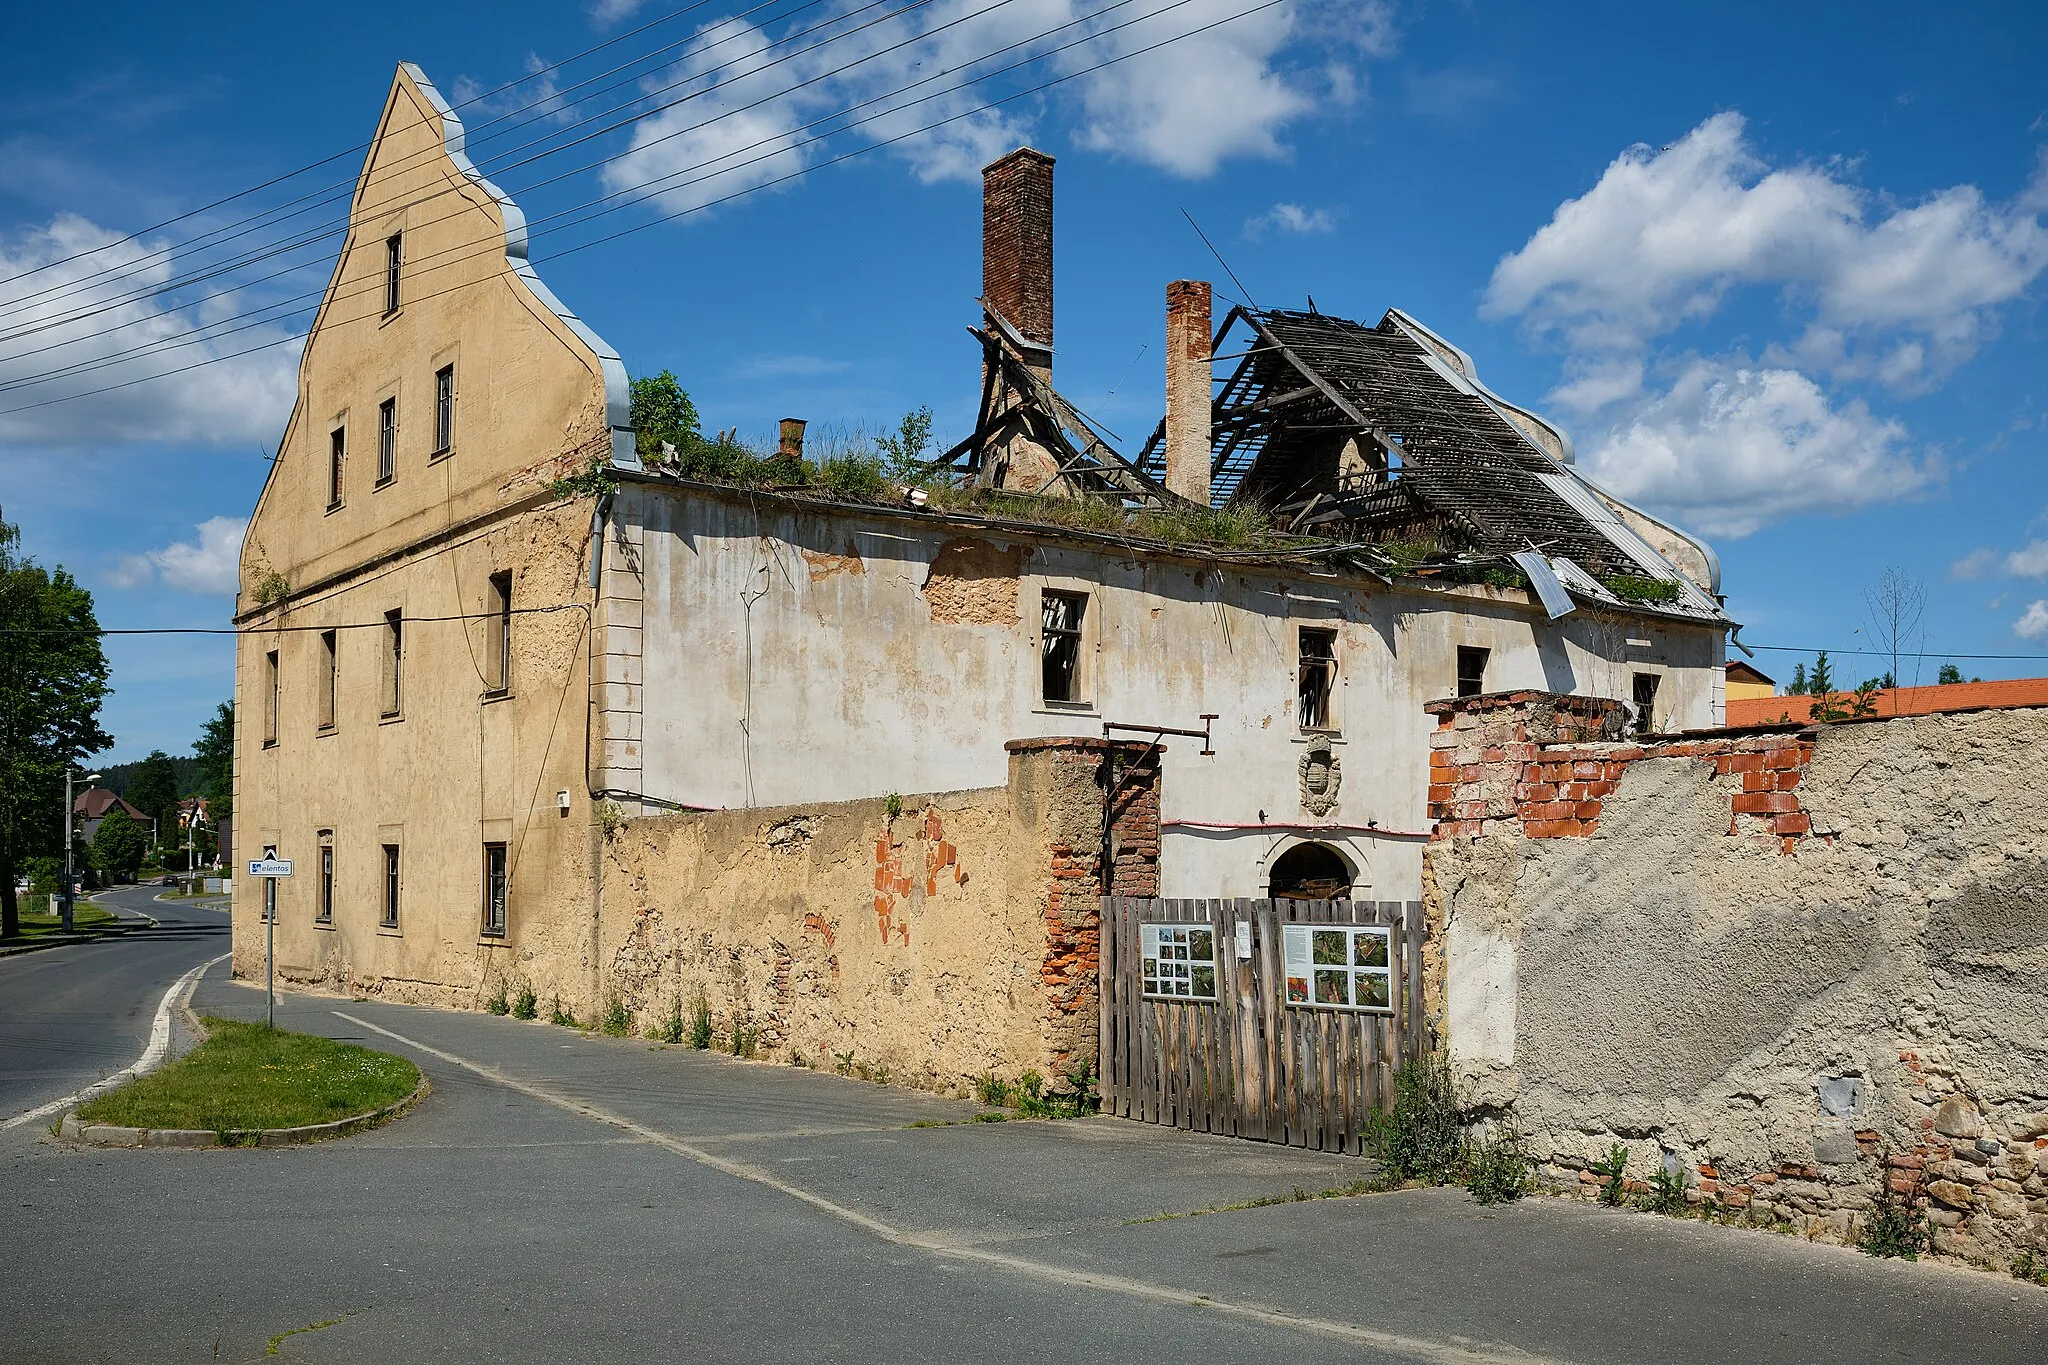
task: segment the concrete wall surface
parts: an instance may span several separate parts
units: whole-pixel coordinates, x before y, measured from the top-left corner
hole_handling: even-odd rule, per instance
[[[2048,809],[2037,790],[2048,756],[2048,710],[2015,710],[1904,718],[1643,744],[1594,739],[1531,745],[1505,783],[1480,770],[1477,740],[1514,745],[1485,727],[1512,724],[1529,706],[1494,703],[1492,711],[1444,715],[1440,751],[1473,763],[1438,762],[1455,783],[1510,794],[1493,809],[1450,810],[1426,856],[1425,891],[1436,939],[1435,1008],[1453,1061],[1473,1096],[1514,1107],[1551,1175],[1591,1186],[1587,1166],[1620,1141],[1638,1180],[1661,1164],[1685,1170],[1695,1199],[1793,1224],[1810,1233],[1849,1236],[1881,1185],[1925,1201],[1940,1253],[2001,1265],[2016,1250],[2048,1251]],[[1553,818],[1559,798],[1576,801],[1579,819]]]
[[[629,1008],[642,1031],[678,1009],[689,1018],[701,991],[725,1047],[738,1031],[753,1051],[771,1058],[849,1068],[932,1089],[964,1089],[986,1071],[1013,1080],[1030,1068],[1056,1086],[1072,1064],[1095,1056],[1105,746],[1099,741],[1013,745],[1006,786],[902,798],[893,817],[886,798],[737,811],[646,816],[618,822],[604,839],[602,940],[606,992]],[[1118,895],[1156,895],[1157,827],[1156,769],[1139,746],[1115,746],[1119,764],[1112,882]],[[532,980],[544,1003],[555,987]]]

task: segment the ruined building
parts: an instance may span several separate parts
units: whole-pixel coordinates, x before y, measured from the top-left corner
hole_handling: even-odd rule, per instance
[[[1711,551],[1583,480],[1564,432],[1490,393],[1465,354],[1397,310],[1371,327],[1314,312],[1236,309],[1214,328],[1206,284],[1168,284],[1165,417],[1142,451],[1120,452],[1054,382],[1052,160],[1027,148],[987,168],[978,375],[963,354],[958,384],[981,386],[975,429],[946,455],[958,495],[836,499],[816,489],[694,481],[635,455],[624,365],[527,266],[521,213],[464,156],[461,124],[417,67],[399,70],[355,192],[351,231],[303,356],[298,402],[247,536],[240,582],[236,807],[251,851],[274,844],[299,870],[278,892],[281,975],[472,1006],[511,980],[592,1011],[614,996],[649,1012],[696,988],[794,1046],[827,1047],[841,1025],[881,1037],[906,999],[1002,1038],[1003,1018],[1035,1019],[1088,968],[1084,898],[1047,901],[1055,874],[1091,894],[1134,849],[1151,890],[1180,897],[1417,896],[1428,828],[1430,701],[1515,688],[1634,699],[1633,725],[1665,731],[1719,723],[1725,633]],[[237,884],[236,969],[261,966],[260,899]],[[1113,830],[1131,790],[1157,803],[1149,825],[1120,843]],[[1247,536],[1206,535],[1253,503],[1273,521]],[[1060,813],[1091,790],[1095,813]]]

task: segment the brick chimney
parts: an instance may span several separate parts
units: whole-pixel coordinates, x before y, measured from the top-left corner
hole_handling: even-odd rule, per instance
[[[1165,480],[1168,489],[1202,507],[1210,503],[1212,386],[1211,379],[1211,287],[1208,282],[1183,280],[1167,284],[1166,355]]]
[[[778,455],[801,458],[804,451],[804,434],[807,423],[804,419],[792,418],[783,418],[779,424],[779,434]]]
[[[984,167],[983,299],[1029,342],[1045,349],[1042,355],[1026,355],[1026,359],[1049,376],[1053,329],[1053,158],[1023,146]]]

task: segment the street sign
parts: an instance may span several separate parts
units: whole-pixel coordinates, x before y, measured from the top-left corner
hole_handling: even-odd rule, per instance
[[[290,878],[293,874],[293,860],[273,857],[249,861],[248,866],[250,875],[259,878]]]

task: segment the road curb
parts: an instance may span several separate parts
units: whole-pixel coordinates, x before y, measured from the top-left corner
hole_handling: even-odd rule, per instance
[[[286,1128],[221,1130],[157,1129],[80,1123],[76,1109],[67,1112],[59,1126],[58,1136],[65,1141],[91,1146],[134,1149],[153,1148],[278,1147],[339,1137],[378,1127],[404,1114],[427,1094],[431,1085],[423,1073],[419,1086],[405,1098],[384,1108],[327,1123]]]

